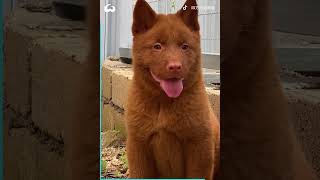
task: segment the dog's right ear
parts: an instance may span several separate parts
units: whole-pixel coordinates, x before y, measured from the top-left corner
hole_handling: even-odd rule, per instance
[[[133,17],[132,32],[133,36],[134,36],[140,33],[143,33],[150,29],[154,24],[156,20],[156,14],[153,10],[145,0],[137,0],[133,13]]]
[[[181,17],[184,23],[193,31],[199,31],[200,28],[198,20],[198,8],[192,9],[192,7],[197,7],[197,1],[195,0],[187,0],[183,6],[176,14],[180,17]]]

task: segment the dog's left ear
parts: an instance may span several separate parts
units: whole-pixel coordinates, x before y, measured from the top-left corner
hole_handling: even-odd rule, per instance
[[[200,28],[198,20],[198,14],[197,1],[195,0],[187,0],[185,4],[183,6],[176,14],[181,18],[182,18],[183,22],[193,31],[199,31]]]

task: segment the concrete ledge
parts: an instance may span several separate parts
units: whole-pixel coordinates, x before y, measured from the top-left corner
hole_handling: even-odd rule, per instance
[[[316,174],[320,177],[320,90],[318,89],[311,90],[297,89],[289,89],[285,91],[288,99],[292,116],[292,120],[295,130],[298,139],[303,149],[308,160],[312,166]]]

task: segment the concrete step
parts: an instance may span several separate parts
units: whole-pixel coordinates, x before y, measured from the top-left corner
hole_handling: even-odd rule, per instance
[[[316,75],[318,71],[320,74],[320,36],[307,35],[299,34],[284,32],[277,31],[273,31],[272,35],[273,37],[273,45],[275,48],[275,54],[276,58],[280,65],[289,69],[293,71],[299,72],[303,72]]]
[[[318,72],[320,73],[320,48],[276,48],[275,50],[275,54],[276,58],[280,65],[294,71],[299,72],[312,73],[313,71],[315,75],[317,71]]]

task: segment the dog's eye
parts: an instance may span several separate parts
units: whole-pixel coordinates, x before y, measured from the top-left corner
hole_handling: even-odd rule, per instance
[[[157,50],[161,50],[162,47],[160,43],[155,43],[157,44],[154,44],[153,48]]]
[[[189,47],[189,45],[185,43],[184,44],[183,43],[181,47],[183,50],[187,50]]]

